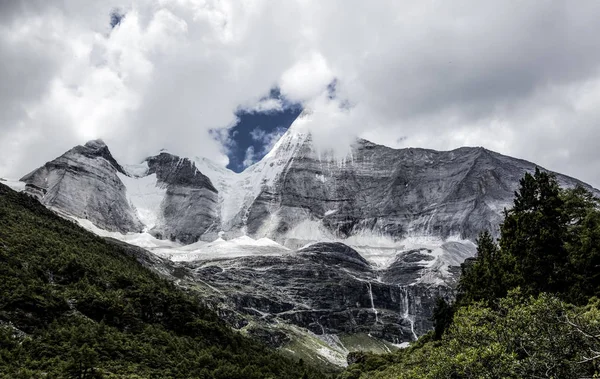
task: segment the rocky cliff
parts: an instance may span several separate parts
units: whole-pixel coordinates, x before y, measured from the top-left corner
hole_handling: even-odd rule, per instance
[[[306,328],[317,335],[365,333],[396,343],[414,340],[432,327],[428,318],[432,313],[434,302],[428,299],[451,296],[448,286],[410,285],[407,278],[397,272],[395,265],[385,270],[377,270],[355,250],[341,243],[318,243],[291,253],[281,255],[244,257],[226,260],[214,260],[184,263],[198,279],[219,290],[223,301],[241,313],[254,315],[269,321],[282,320]]]
[[[497,234],[503,208],[510,206],[520,179],[526,173],[535,170],[535,164],[506,156],[481,148],[461,148],[450,151],[437,151],[413,148],[393,149],[363,140],[357,141],[347,156],[340,159],[316,149],[307,133],[292,129],[280,140],[271,153],[240,176],[251,175],[258,177],[253,188],[248,188],[247,192],[254,192],[231,220],[224,219],[228,231],[242,230],[253,237],[268,237],[290,246],[297,246],[323,239],[345,239],[367,235],[384,237],[395,241],[412,236],[436,236],[444,239],[450,237],[472,240],[484,229]],[[568,187],[579,185],[591,187],[575,179],[556,173],[559,183]]]
[[[183,243],[193,243],[200,239],[209,240],[215,240],[220,230],[220,222],[217,208],[218,204],[218,196],[217,191],[209,179],[196,168],[193,162],[186,158],[182,158],[166,153],[162,153],[146,160],[148,167],[147,175],[156,175],[158,187],[165,188],[166,192],[160,206],[161,211],[158,222],[150,232],[159,238],[165,238],[179,241]]]
[[[39,199],[42,203],[64,215],[91,221],[97,228],[122,233],[137,233],[145,231],[162,239],[176,240],[186,244],[202,239],[216,239],[220,227],[217,191],[208,178],[199,172],[192,161],[164,152],[146,159],[142,164],[122,166],[116,161],[103,141],[96,140],[74,148],[20,179],[26,183],[25,191]]]
[[[25,192],[37,197],[43,204],[61,213],[78,218],[91,220],[98,227],[109,231],[128,232],[140,232],[143,226],[136,215],[126,198],[125,187],[116,173],[124,173],[123,169],[112,156],[107,146],[99,139],[74,148],[52,161],[20,179],[26,183]]]

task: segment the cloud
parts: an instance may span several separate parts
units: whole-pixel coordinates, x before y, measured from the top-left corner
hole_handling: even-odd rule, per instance
[[[286,131],[286,129],[282,127],[277,127],[269,132],[266,131],[260,128],[253,129],[250,133],[252,140],[259,143],[262,147],[262,151],[260,153],[261,156],[263,156],[269,152],[280,138]]]
[[[40,7],[26,5],[10,7],[10,15],[0,19],[0,53],[11,63],[0,68],[1,80],[9,84],[0,97],[0,159],[0,176],[19,176],[72,147],[92,138],[104,138],[117,158],[134,163],[164,147],[181,155],[201,155],[226,163],[226,147],[213,137],[237,122],[236,111],[241,104],[258,103],[277,81],[281,73],[294,63],[287,53],[277,59],[275,52],[295,44],[292,35],[282,37],[270,44],[261,43],[268,36],[274,34],[278,21],[285,21],[285,15],[275,21],[261,18],[268,4],[262,1],[246,2],[233,8],[231,2],[209,1],[142,0],[133,2],[91,1],[84,4],[76,0],[40,2]],[[124,15],[114,24],[115,8]],[[274,105],[265,103],[261,107]]]
[[[282,74],[279,82],[281,93],[292,101],[301,102],[311,100],[323,92],[334,79],[333,74],[329,68],[325,59],[320,53],[314,52],[310,52],[307,57],[303,58]]]
[[[600,32],[600,2],[583,0],[574,5],[568,1],[487,3],[469,0],[423,2],[336,0],[327,1],[305,0],[270,2],[263,0],[148,0],[122,1],[31,0],[0,3],[0,79],[4,85],[0,97],[0,176],[18,176],[88,138],[103,137],[117,156],[133,162],[164,147],[183,155],[201,155],[226,163],[227,129],[236,124],[238,109],[256,112],[280,111],[283,101],[266,97],[274,87],[280,87],[282,98],[302,103],[313,115],[297,122],[313,132],[317,144],[343,155],[356,135],[394,147],[414,146],[447,150],[465,145],[481,145],[577,177],[600,188],[600,156],[594,143],[600,138],[600,53],[596,39]],[[115,22],[114,14],[124,15]]]
[[[255,150],[253,146],[251,146],[246,150],[245,157],[242,163],[244,167],[247,167],[251,165],[257,161],[257,156],[255,152]]]
[[[267,98],[261,100],[253,106],[249,108],[244,109],[245,112],[256,113],[266,113],[279,112],[283,111],[284,107],[283,101],[281,99],[271,98]]]

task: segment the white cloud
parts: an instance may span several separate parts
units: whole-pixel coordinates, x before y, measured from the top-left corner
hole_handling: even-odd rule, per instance
[[[244,109],[244,111],[252,113],[265,113],[280,112],[284,110],[284,105],[282,100],[274,98],[267,98],[261,100],[254,105]]]
[[[471,0],[425,2],[336,0],[299,0],[282,2],[218,0],[72,0],[0,2],[0,81],[0,176],[19,176],[77,144],[94,137],[103,137],[117,156],[133,162],[164,147],[183,155],[200,155],[226,162],[224,142],[224,131],[236,122],[236,109],[260,112],[281,110],[280,100],[263,98],[276,85],[290,101],[300,101],[314,113],[309,121],[304,121],[320,147],[332,147],[342,155],[356,135],[394,147],[415,146],[448,150],[464,145],[479,145],[527,159],[600,186],[600,156],[595,145],[599,137],[600,57],[596,36],[600,34],[600,2],[584,0],[573,6],[568,1],[487,3]],[[110,11],[120,9],[126,16],[114,30],[109,29]],[[336,79],[336,98],[330,98],[326,87]]]
[[[314,98],[324,91],[328,84],[332,82],[334,78],[332,71],[330,70],[324,57],[319,52],[311,52],[282,74],[279,84],[283,95],[295,102],[302,102],[310,100]]]
[[[257,154],[256,156],[255,150],[253,146],[250,146],[246,151],[244,159],[242,163],[244,167],[247,167],[251,165],[257,161],[258,159]]]
[[[252,139],[257,142],[262,146],[262,150],[259,155],[263,156],[266,155],[273,147],[275,144],[286,131],[286,129],[280,126],[268,132],[260,128],[253,129],[250,133]]]
[[[225,160],[226,147],[213,138],[212,130],[226,129],[237,121],[235,112],[241,104],[255,104],[276,84],[280,74],[294,63],[288,53],[276,59],[274,51],[286,51],[285,46],[293,46],[293,36],[284,36],[272,44],[262,44],[263,36],[271,35],[280,20],[263,20],[260,15],[268,4],[260,1],[238,3],[218,1],[187,1],[141,0],[132,2],[68,0],[64,2],[41,2],[35,6],[18,6],[6,9],[0,21],[0,52],[11,64],[0,69],[0,78],[10,90],[0,94],[0,129],[0,176],[19,176],[70,148],[91,138],[104,138],[116,156],[128,161],[140,160],[164,147],[182,155],[202,155],[218,161]],[[126,15],[115,29],[110,30],[110,12],[117,7]],[[275,108],[276,104],[266,103],[259,106]]]

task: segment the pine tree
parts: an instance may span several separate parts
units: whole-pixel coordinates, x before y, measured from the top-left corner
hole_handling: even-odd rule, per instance
[[[458,302],[463,304],[475,301],[491,301],[497,298],[505,295],[508,289],[506,283],[503,282],[503,278],[501,274],[501,264],[499,250],[491,235],[488,231],[484,231],[480,235],[477,241],[477,253],[476,258],[465,262],[462,266],[462,273],[458,290]]]
[[[534,175],[528,174],[520,181],[520,189],[515,194],[514,206],[511,210],[505,211],[505,219],[501,227],[500,245],[502,250],[505,275],[504,281],[510,287],[521,286],[526,293],[535,294],[542,292],[551,292],[556,293],[564,291],[568,283],[569,260],[564,245],[567,230],[563,209],[564,203],[560,195],[561,190],[554,176],[536,168]]]
[[[581,304],[586,303],[588,298],[600,295],[600,200],[596,198],[588,191],[581,187],[577,187],[573,189],[565,190],[563,194],[565,215],[567,220],[567,232],[565,240],[565,248],[568,252],[570,264],[572,268],[570,279],[572,284],[568,292],[569,300]]]
[[[436,301],[436,306],[435,306],[431,320],[433,321],[434,327],[434,340],[440,340],[446,330],[450,325],[452,321],[454,314],[454,306],[442,298],[438,298]]]

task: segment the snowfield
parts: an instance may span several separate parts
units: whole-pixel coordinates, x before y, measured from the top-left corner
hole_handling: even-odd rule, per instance
[[[412,263],[422,267],[422,275],[412,284],[420,284],[443,285],[448,280],[453,278],[450,267],[457,267],[467,258],[474,256],[477,247],[473,242],[454,238],[445,240],[435,237],[425,236],[409,238],[395,242],[386,237],[362,234],[362,236],[354,236],[345,240],[329,238],[324,238],[307,244],[306,247],[317,242],[341,242],[353,248],[371,264],[376,269],[384,270],[401,258],[408,252],[416,251],[431,258]],[[186,246],[173,241],[157,239],[148,232],[123,234],[116,232],[111,232],[98,228],[88,220],[82,219],[74,219],[79,225],[100,236],[113,238],[148,250],[161,257],[177,262],[229,259],[251,256],[267,256],[293,254],[294,250],[267,238],[254,239],[248,236],[242,236],[227,240],[220,237],[211,242],[200,241]]]
[[[132,207],[134,208],[139,219],[145,226],[145,232],[150,231],[159,222],[159,211],[163,200],[166,194],[166,188],[160,188],[156,174],[144,176],[127,176],[117,172],[118,177],[122,181],[126,188],[126,196]],[[147,163],[146,168],[147,171]]]

